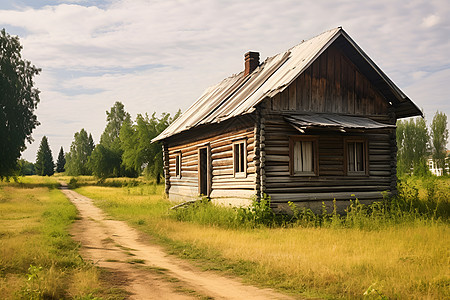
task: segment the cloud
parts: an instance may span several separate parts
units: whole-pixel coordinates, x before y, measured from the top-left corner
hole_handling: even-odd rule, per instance
[[[434,26],[438,24],[440,20],[439,16],[435,15],[430,15],[426,17],[422,20],[422,26],[429,28]]]
[[[401,89],[405,89],[418,106],[432,109],[426,93],[435,93],[432,103],[443,103],[450,92],[447,84],[432,84],[445,76],[450,66],[450,46],[448,42],[450,19],[441,17],[450,15],[450,4],[446,1],[357,1],[300,1],[290,0],[265,2],[255,1],[219,1],[203,0],[197,1],[145,0],[97,1],[38,1],[16,1],[7,6],[0,4],[0,25],[21,35],[24,57],[43,70],[36,80],[37,86],[42,92],[37,115],[42,124],[34,133],[36,140],[45,134],[53,134],[49,141],[55,156],[61,144],[67,152],[74,133],[84,127],[98,139],[105,126],[105,112],[117,101],[122,101],[130,113],[174,112],[179,108],[184,110],[200,96],[204,89],[243,68],[243,54],[249,50],[260,51],[262,59],[280,52],[333,27],[342,26],[362,48]],[[33,161],[37,149],[34,143],[23,155]]]

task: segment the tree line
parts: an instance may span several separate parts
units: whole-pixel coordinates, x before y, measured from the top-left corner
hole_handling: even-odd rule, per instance
[[[102,179],[110,177],[136,177],[142,174],[155,179],[158,184],[161,180],[163,171],[162,150],[161,145],[150,141],[158,135],[180,115],[181,111],[177,112],[172,118],[169,113],[164,113],[158,118],[154,112],[151,116],[138,114],[134,122],[125,110],[124,105],[120,102],[116,102],[107,113],[106,126],[97,145],[94,142],[92,136],[84,128],[74,134],[69,153],[64,153],[62,146],[55,166],[47,138],[43,136],[34,165],[23,160],[19,160],[19,175],[28,175],[33,174],[50,176],[54,174],[56,166],[56,172],[64,172],[69,176],[92,175]]]
[[[40,124],[34,112],[40,100],[39,95],[40,91],[34,86],[34,77],[42,71],[21,56],[22,47],[17,36],[10,36],[4,29],[0,31],[0,178],[21,175],[51,175],[55,172],[65,172],[69,175],[94,175],[100,178],[116,176],[137,176],[143,173],[148,176],[153,176],[159,182],[161,178],[163,166],[162,159],[162,150],[159,144],[149,142],[179,116],[180,110],[173,117],[164,112],[159,118],[154,112],[151,116],[138,114],[133,122],[121,102],[116,102],[107,114],[107,124],[101,137],[99,144],[95,145],[91,135],[84,128],[75,134],[69,152],[65,153],[61,147],[55,166],[47,137],[43,137],[38,151],[35,165],[20,158],[21,153],[26,149],[25,143],[34,141],[30,133]],[[397,135],[398,159],[397,168],[399,175],[407,174],[424,175],[428,174],[427,158],[431,156],[439,168],[445,171],[446,147],[448,139],[447,116],[438,110],[433,119],[429,130],[423,118],[415,118],[397,122]]]
[[[427,126],[425,119],[420,117],[397,121],[397,127],[396,134],[398,151],[397,154],[397,171],[398,175],[411,175],[424,176],[429,175],[429,170],[427,160],[431,157],[436,164],[437,168],[442,168],[445,175],[446,169],[446,147],[449,135],[447,117],[444,113],[437,111],[434,116],[429,129]]]
[[[74,139],[66,156],[65,170],[66,174],[74,176],[81,175],[93,175],[99,178],[116,177],[136,177],[142,174],[155,178],[159,184],[163,173],[162,150],[160,144],[150,142],[181,114],[179,110],[172,118],[169,113],[164,113],[158,118],[154,112],[151,116],[138,114],[133,122],[130,113],[126,112],[123,104],[117,101],[106,114],[106,126],[97,145],[93,143],[92,135],[87,133],[85,128],[74,134]]]

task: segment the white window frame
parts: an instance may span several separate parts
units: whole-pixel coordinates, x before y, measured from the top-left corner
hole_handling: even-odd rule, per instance
[[[246,139],[242,140],[238,140],[233,142],[232,150],[233,154],[233,173],[235,178],[243,178],[247,177],[247,166],[248,162],[247,157],[247,143]]]

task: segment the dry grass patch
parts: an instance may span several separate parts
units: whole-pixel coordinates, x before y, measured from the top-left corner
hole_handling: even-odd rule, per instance
[[[31,177],[19,178],[19,182],[0,183],[0,299],[54,299],[75,298],[92,299],[96,296],[108,296],[108,292],[100,284],[98,278],[98,269],[91,264],[83,261],[78,252],[78,244],[71,239],[67,231],[68,227],[76,217],[76,209],[57,188],[58,184],[54,178],[33,176]]]
[[[182,257],[195,258],[210,269],[229,270],[240,275],[249,282],[277,288],[306,296],[316,296],[328,298],[377,298],[386,296],[395,299],[441,299],[450,297],[450,246],[447,238],[450,233],[448,222],[426,220],[422,218],[412,219],[407,222],[368,229],[350,228],[304,228],[296,226],[289,228],[229,229],[218,226],[204,225],[188,222],[180,222],[168,217],[168,209],[172,204],[162,198],[162,186],[158,186],[154,192],[147,186],[142,187],[112,188],[84,186],[77,191],[96,200],[96,204],[103,208],[112,216],[127,221],[139,229],[157,237],[171,249]]]

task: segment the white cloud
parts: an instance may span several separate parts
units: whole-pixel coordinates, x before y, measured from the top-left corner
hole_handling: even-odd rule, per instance
[[[449,19],[438,16],[450,15],[450,4],[446,1],[363,1],[299,1],[292,0],[265,2],[255,1],[161,1],[132,0],[96,2],[81,1],[58,1],[36,9],[24,7],[11,10],[0,10],[0,26],[24,29],[26,33],[21,37],[24,57],[43,69],[36,81],[42,93],[37,115],[42,124],[33,134],[38,142],[43,134],[51,135],[49,141],[55,156],[61,145],[67,150],[75,132],[84,127],[98,139],[105,125],[105,112],[117,101],[122,101],[132,114],[169,111],[174,112],[179,108],[186,109],[209,86],[243,69],[243,54],[249,50],[260,51],[262,59],[287,49],[300,42],[333,27],[342,26],[401,89],[405,89],[418,106],[427,108],[431,101],[423,96],[429,93],[437,93],[432,101],[442,103],[450,93],[448,84],[435,84],[432,91],[426,90],[450,68]],[[23,155],[33,161],[38,146],[36,141]]]
[[[422,26],[429,28],[434,26],[438,24],[440,20],[439,16],[435,15],[430,15],[426,17],[422,20]]]

